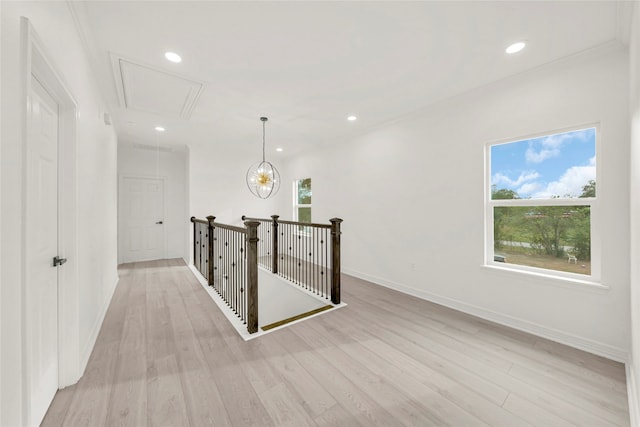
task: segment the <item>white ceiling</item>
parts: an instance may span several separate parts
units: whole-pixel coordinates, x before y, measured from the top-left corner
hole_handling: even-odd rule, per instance
[[[287,155],[321,145],[344,141],[372,127],[402,116],[441,100],[514,74],[615,40],[619,30],[620,2],[553,1],[471,2],[280,2],[92,1],[73,4],[100,80],[105,89],[120,139],[132,143],[156,144],[155,126],[162,125],[168,130],[161,136],[162,144],[212,145],[226,151],[239,150],[259,153],[261,138],[260,116],[268,116],[267,133],[268,156]],[[158,77],[157,101],[153,89],[153,78],[130,78],[130,90],[147,95],[138,102],[150,108],[126,108],[120,98],[111,55],[122,56],[136,66],[180,77],[177,81],[192,80],[205,85],[189,117],[171,114],[171,107],[153,109],[148,104],[163,103],[181,89]],[[511,57],[503,52],[507,44],[524,39],[528,40],[527,49]],[[170,49],[184,58],[180,64],[169,63],[162,54]],[[345,120],[351,114],[358,116],[356,123]],[[273,153],[276,146],[284,147],[285,153]]]

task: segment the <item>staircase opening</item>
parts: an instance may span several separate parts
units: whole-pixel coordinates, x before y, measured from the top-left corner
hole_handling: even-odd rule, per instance
[[[274,215],[269,219],[242,217],[244,228],[216,222],[214,215],[204,219],[190,218],[193,225],[193,260],[192,270],[231,323],[243,338],[250,339],[268,332],[345,305],[340,298],[340,218],[333,218],[329,224],[320,224],[278,220],[280,216]]]

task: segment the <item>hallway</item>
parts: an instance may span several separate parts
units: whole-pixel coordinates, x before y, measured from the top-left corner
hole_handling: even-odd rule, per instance
[[[317,317],[247,342],[243,341],[181,260],[165,260],[121,265],[119,283],[85,373],[78,384],[59,391],[44,421],[43,426],[156,425],[189,426],[220,425],[290,426],[319,425],[361,426],[435,425],[553,426],[560,425],[620,426],[629,425],[624,365],[488,322],[348,276],[343,276],[343,297],[350,305],[325,316]]]

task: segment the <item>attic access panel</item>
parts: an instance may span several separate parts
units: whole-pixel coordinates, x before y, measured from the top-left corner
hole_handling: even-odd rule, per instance
[[[116,84],[121,105],[125,108],[135,110],[177,118],[189,119],[204,87],[203,83],[144,64],[112,54],[112,62]]]

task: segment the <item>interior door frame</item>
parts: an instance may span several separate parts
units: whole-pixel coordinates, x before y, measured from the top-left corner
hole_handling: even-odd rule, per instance
[[[76,229],[77,207],[76,194],[77,190],[76,159],[77,103],[71,91],[49,57],[33,26],[27,18],[22,17],[20,22],[21,40],[21,97],[24,101],[22,114],[23,162],[23,181],[27,183],[27,155],[30,144],[27,131],[27,101],[31,88],[31,77],[35,77],[59,105],[58,154],[58,255],[69,260],[58,272],[58,389],[77,382],[81,376],[79,340],[79,298]],[[28,327],[32,321],[28,308],[29,304],[30,278],[26,255],[30,247],[27,238],[27,224],[23,220],[21,232],[23,239],[21,262],[22,278],[22,345],[23,361],[30,360],[30,353],[32,342]],[[33,424],[29,408],[31,408],[31,375],[29,363],[23,362],[23,419],[27,425]],[[22,217],[25,218],[29,208],[27,198],[23,196],[22,208]]]
[[[118,185],[118,263],[120,264],[124,262],[122,243],[123,228],[123,218],[121,210],[121,202],[123,183],[126,178],[141,179],[155,179],[163,181],[163,191],[162,218],[164,229],[162,255],[161,259],[165,259],[168,253],[168,231],[166,218],[168,210],[168,177],[164,175],[157,176],[133,174],[126,173],[124,174],[119,174]]]

